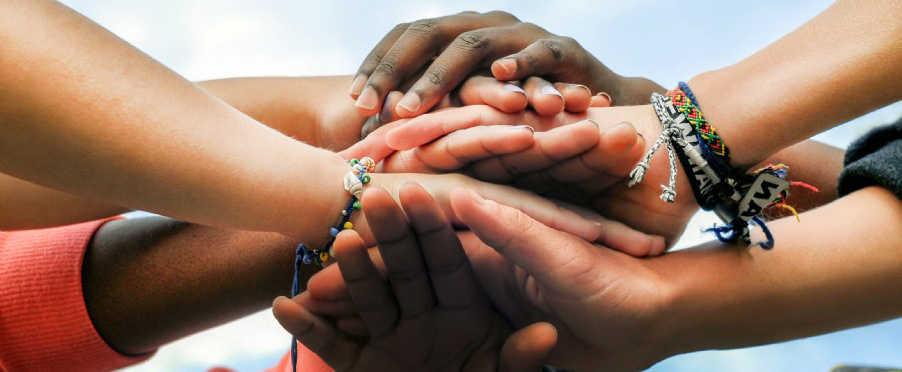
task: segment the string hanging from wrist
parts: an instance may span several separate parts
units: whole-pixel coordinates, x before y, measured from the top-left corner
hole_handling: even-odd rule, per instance
[[[790,182],[785,179],[789,168],[782,164],[766,166],[748,175],[730,165],[729,149],[711,124],[702,115],[696,98],[686,83],[680,81],[679,86],[662,95],[657,93],[652,94],[651,102],[663,127],[661,135],[630,174],[629,187],[642,181],[648,168],[651,157],[663,144],[667,150],[670,167],[669,184],[662,186],[661,200],[672,203],[676,197],[675,180],[677,171],[676,160],[682,164],[696,200],[703,210],[712,211],[727,224],[710,228],[705,231],[714,233],[719,240],[730,243],[740,241],[750,245],[749,224],[760,225],[766,240],[757,244],[768,250],[774,246],[774,238],[764,221],[758,216],[764,209],[776,206],[792,211],[798,217],[796,210],[784,202],[791,186],[802,186],[817,192],[816,188],[800,182]]]
[[[345,229],[353,229],[353,224],[349,221],[353,213],[361,209],[361,199],[364,185],[369,183],[371,178],[367,173],[375,172],[376,163],[371,157],[364,157],[359,160],[355,158],[348,162],[352,169],[343,177],[343,187],[351,196],[349,201],[341,211],[337,224],[329,230],[330,238],[322,249],[309,249],[302,243],[297,246],[294,267],[294,275],[291,293],[292,298],[300,294],[300,276],[302,265],[322,265],[335,255],[332,247],[339,232]],[[291,352],[292,370],[296,372],[297,362],[297,339],[292,336]]]

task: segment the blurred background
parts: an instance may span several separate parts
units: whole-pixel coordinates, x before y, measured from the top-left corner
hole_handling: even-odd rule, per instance
[[[553,2],[498,0],[441,2],[431,1],[408,2],[389,0],[366,2],[277,0],[263,1],[238,0],[152,1],[125,0],[109,1],[66,0],[62,1],[187,78],[197,80],[242,76],[352,75],[368,51],[397,23],[473,10],[478,11],[505,10],[525,21],[533,22],[558,35],[572,36],[614,71],[624,75],[648,77],[667,87],[698,73],[735,63],[789,32],[831,5],[829,0],[780,1],[655,1],[651,0],[607,1],[570,0]],[[698,352],[670,358],[653,367],[651,371],[826,371],[837,364],[851,364],[902,367],[902,318],[884,323],[796,341],[739,350]],[[276,323],[267,310],[187,338],[161,348],[151,360],[126,371],[201,371],[216,366],[227,366],[240,371],[257,371],[275,364],[289,347],[289,336]],[[902,104],[897,103],[816,137],[823,142],[843,147],[870,128],[893,121],[902,114]],[[701,226],[709,226],[717,219],[711,215],[698,215],[678,245],[683,248],[711,238],[699,233]],[[825,89],[853,98],[856,92],[825,85]],[[665,55],[663,45],[679,46],[679,55]]]

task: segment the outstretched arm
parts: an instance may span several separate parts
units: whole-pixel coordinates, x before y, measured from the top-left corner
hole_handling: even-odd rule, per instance
[[[0,93],[4,98],[0,108],[0,172],[34,183],[113,204],[143,209],[203,223],[239,228],[285,232],[302,236],[327,230],[329,223],[311,215],[338,211],[343,203],[340,182],[346,170],[343,160],[335,154],[295,141],[249,118],[63,5],[50,1],[11,1],[0,4],[1,13],[17,15],[0,20],[0,35],[5,46],[0,54]]]

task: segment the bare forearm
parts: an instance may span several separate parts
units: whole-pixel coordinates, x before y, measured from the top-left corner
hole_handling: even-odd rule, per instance
[[[327,148],[337,151],[343,149],[360,140],[360,130],[365,118],[359,114],[348,96],[347,88],[353,76],[328,76],[323,77],[234,78],[199,82],[198,85],[250,117],[291,137],[317,147]]]
[[[679,262],[679,273],[674,272],[673,279],[680,290],[673,320],[679,319],[679,344],[688,345],[682,352],[693,350],[732,348],[776,342],[819,334],[894,318],[902,315],[902,287],[897,286],[902,276],[902,203],[886,189],[871,187],[856,192],[819,209],[803,214],[801,225],[790,217],[769,224],[777,239],[777,246],[771,251],[726,248],[715,242],[693,251],[676,252],[669,259]]]
[[[64,225],[112,216],[126,212],[128,209],[115,206],[95,200],[51,189],[5,175],[0,174],[0,230],[9,230],[32,229]]]
[[[145,353],[177,339],[268,307],[275,297],[289,293],[292,276],[295,241],[280,234],[225,230],[194,225],[164,218],[156,217],[108,222],[95,235],[85,257],[82,280],[86,304],[93,323],[100,334],[114,349],[127,354]],[[315,270],[311,265],[303,265],[302,285]]]
[[[286,232],[298,235],[319,234],[331,224],[318,216],[338,210],[343,162],[335,154],[299,143],[249,118],[64,6],[50,1],[13,1],[0,4],[0,11],[18,16],[4,18],[0,31],[5,46],[0,53],[0,92],[5,97],[0,110],[0,172],[38,184],[110,203],[165,214],[197,222],[229,227]]]
[[[785,164],[790,167],[789,178],[791,180],[804,182],[817,188],[818,192],[797,186],[791,187],[789,196],[786,200],[787,204],[793,206],[797,211],[802,212],[827,204],[837,199],[837,182],[843,167],[844,151],[840,149],[812,140],[807,140],[781,150],[766,159],[753,168],[763,167],[772,164]],[[792,215],[790,211],[773,208],[767,211],[767,218],[772,219]]]
[[[898,36],[902,31],[902,3],[890,0],[869,0],[865,1],[840,1],[804,25],[752,56],[732,66],[702,74],[692,79],[689,84],[698,98],[702,111],[731,149],[733,163],[737,166],[751,166],[780,149],[902,98],[902,43]]]

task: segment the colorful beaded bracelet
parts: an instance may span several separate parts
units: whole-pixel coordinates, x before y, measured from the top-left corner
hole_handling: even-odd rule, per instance
[[[664,129],[652,147],[630,174],[629,187],[641,182],[648,168],[651,157],[663,144],[667,150],[670,166],[669,186],[662,185],[662,200],[672,203],[676,195],[675,180],[677,169],[676,162],[678,158],[685,171],[695,197],[702,210],[713,211],[727,225],[713,227],[706,230],[715,234],[721,241],[729,242],[741,241],[750,245],[749,222],[762,227],[766,240],[757,244],[768,250],[773,247],[774,238],[759,215],[766,207],[779,206],[796,212],[784,202],[790,185],[804,186],[812,190],[817,190],[809,185],[799,182],[790,182],[785,179],[788,169],[785,165],[773,165],[759,169],[751,174],[746,174],[729,165],[729,149],[702,114],[695,96],[683,81],[677,87],[663,95],[656,93],[652,94],[651,102]]]
[[[348,162],[352,169],[343,177],[344,189],[350,193],[351,197],[346,207],[341,210],[341,215],[337,224],[329,230],[330,237],[323,249],[309,249],[302,243],[297,246],[294,267],[295,271],[291,293],[292,298],[300,294],[300,274],[302,264],[313,264],[322,265],[335,255],[332,247],[339,232],[345,229],[352,229],[353,225],[350,221],[353,212],[361,209],[361,199],[364,185],[369,183],[371,178],[367,173],[375,172],[376,163],[371,157],[364,157],[359,160],[355,158]],[[291,347],[292,370],[296,370],[297,362],[297,339],[293,337]]]

